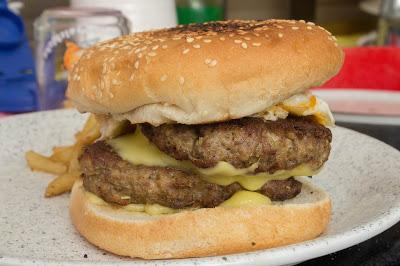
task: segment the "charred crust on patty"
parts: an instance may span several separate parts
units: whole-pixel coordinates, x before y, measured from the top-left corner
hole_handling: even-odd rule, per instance
[[[306,117],[289,117],[285,119],[274,121],[265,121],[260,118],[245,118],[217,123],[198,125],[166,124],[156,127],[146,124],[142,125],[142,131],[150,141],[156,145],[160,150],[179,160],[188,160],[200,168],[214,167],[220,161],[225,161],[237,168],[246,168],[257,162],[259,164],[254,173],[263,172],[274,173],[275,171],[292,169],[302,164],[307,164],[314,170],[319,169],[328,158],[330,150],[330,144],[332,137],[330,130]]]

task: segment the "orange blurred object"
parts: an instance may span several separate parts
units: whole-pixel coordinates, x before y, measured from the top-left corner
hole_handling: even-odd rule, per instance
[[[73,66],[79,59],[82,53],[82,49],[79,46],[72,42],[68,41],[65,42],[67,48],[64,54],[63,63],[64,61],[64,67],[69,71],[71,70]]]

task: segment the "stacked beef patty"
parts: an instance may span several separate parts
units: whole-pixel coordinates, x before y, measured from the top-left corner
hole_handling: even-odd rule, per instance
[[[306,117],[289,117],[285,119],[274,121],[265,121],[260,118],[245,118],[216,123],[199,125],[166,124],[156,127],[146,124],[141,125],[141,129],[145,136],[163,152],[178,160],[190,161],[199,168],[211,168],[221,161],[227,162],[237,168],[247,168],[256,163],[257,167],[253,173],[273,173],[279,170],[289,170],[304,164],[315,170],[319,169],[328,158],[330,150],[330,144],[332,137],[329,129]],[[99,141],[86,148],[80,158],[80,162],[83,173],[83,184],[86,190],[95,194],[110,203],[125,205],[132,203],[143,204],[152,204],[156,203],[171,208],[192,208],[213,207],[217,206],[230,197],[236,192],[245,189],[238,183],[233,183],[227,186],[222,186],[204,181],[199,174],[172,167],[167,167],[136,165],[122,159],[106,141]],[[259,192],[267,196],[272,200],[284,200],[292,198],[301,192],[301,183],[291,177],[285,180],[275,180],[269,181],[260,188]]]

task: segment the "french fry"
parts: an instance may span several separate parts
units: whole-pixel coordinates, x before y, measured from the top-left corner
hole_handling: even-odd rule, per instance
[[[45,197],[51,197],[59,195],[66,192],[70,191],[75,181],[80,177],[80,173],[78,172],[72,172],[70,173],[66,173],[58,176],[49,183],[46,189],[45,193]]]
[[[97,126],[92,128],[91,129],[91,130],[87,132],[87,134],[82,136],[81,135],[77,142],[85,145],[93,143],[95,140],[99,138],[101,133],[100,132],[99,128]]]
[[[68,170],[69,173],[74,172],[80,172],[80,167],[78,159],[82,151],[82,144],[78,143],[73,146],[73,150],[69,165]]]
[[[50,173],[59,175],[49,183],[46,189],[45,194],[46,197],[50,197],[62,194],[62,193],[70,191],[74,182],[80,177],[81,173],[78,159],[84,146],[92,143],[100,137],[100,126],[93,115],[90,115],[82,130],[75,135],[76,141],[74,145],[68,146],[57,146],[53,148],[53,154],[49,157],[44,156],[32,151],[28,151],[26,154],[26,160],[31,169],[34,170]]]
[[[58,147],[54,147],[53,149],[53,153],[50,157],[51,160],[57,162],[61,162],[67,164],[71,161],[72,155],[74,150],[74,146],[66,146],[62,147],[60,146]]]
[[[90,115],[84,126],[82,130],[76,134],[75,133],[75,137],[77,140],[78,141],[87,135],[93,128],[98,127],[97,122],[94,115]]]
[[[62,174],[66,172],[67,168],[65,164],[59,162],[55,162],[53,161],[49,158],[45,156],[39,154],[33,151],[29,151],[24,155],[26,156],[26,160],[29,166],[32,170],[45,172],[53,174]]]

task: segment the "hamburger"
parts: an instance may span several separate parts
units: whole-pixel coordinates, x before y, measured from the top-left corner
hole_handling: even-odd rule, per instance
[[[308,89],[322,84],[338,72],[343,62],[343,53],[330,33],[321,27],[306,21],[272,20],[256,21],[232,20],[179,26],[174,28],[137,33],[99,43],[85,50],[70,74],[67,94],[79,111],[93,113],[101,125],[101,138],[85,148],[79,159],[82,177],[72,188],[70,207],[71,219],[76,228],[88,241],[101,248],[119,255],[149,259],[178,258],[218,255],[269,248],[314,239],[326,229],[331,214],[331,202],[326,192],[312,184],[306,176],[312,176],[319,172],[329,157],[332,136],[328,127],[335,123],[326,103],[310,93]]]

